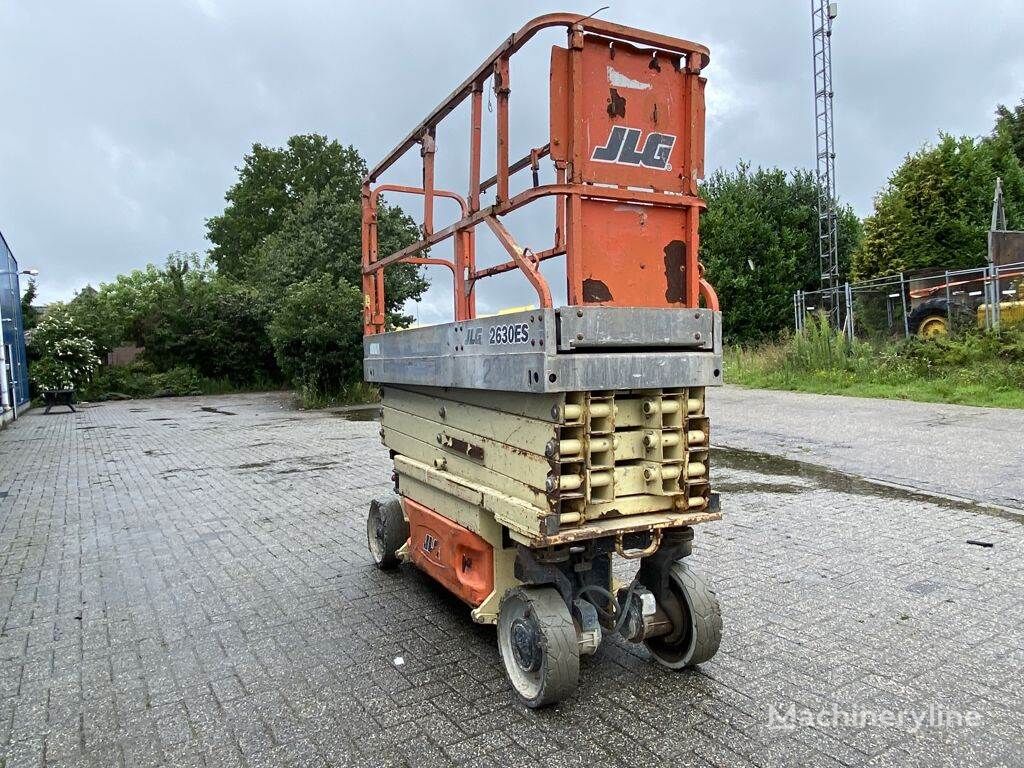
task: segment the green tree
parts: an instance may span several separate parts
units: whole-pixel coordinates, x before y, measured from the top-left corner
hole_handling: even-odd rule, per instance
[[[368,168],[357,151],[318,134],[292,136],[284,148],[270,148],[256,143],[241,165],[238,180],[225,195],[227,206],[222,214],[207,220],[210,256],[221,275],[254,286],[275,304],[290,286],[308,278],[326,274],[335,282],[343,280],[352,286],[361,286],[361,187]],[[418,267],[409,263],[391,266],[385,273],[386,306],[391,324],[399,327],[410,321],[398,312],[408,299],[417,299],[428,286]],[[401,209],[380,200],[377,217],[380,254],[390,253],[420,239],[419,227]]]
[[[151,264],[142,269],[118,276],[112,282],[100,284],[98,289],[88,285],[80,291],[68,305],[75,319],[95,342],[98,352],[103,354],[118,346],[128,343],[139,343],[146,320],[166,295],[168,274],[163,270]],[[173,254],[169,259],[184,258],[179,254]]]
[[[71,312],[102,352],[129,341],[144,346],[147,376],[169,375],[179,370],[214,378],[227,378],[239,385],[278,380],[282,371],[298,385],[329,394],[359,379],[361,368],[361,185],[368,169],[356,150],[317,135],[293,136],[282,149],[256,144],[239,169],[239,178],[227,192],[225,212],[207,221],[212,247],[207,261],[193,254],[172,254],[163,267],[147,266],[94,288],[86,286],[71,303]],[[416,265],[401,264],[385,272],[386,306],[390,325],[401,326],[410,322],[400,311],[406,300],[419,297],[427,285]],[[400,209],[380,201],[377,219],[380,252],[396,251],[419,238],[418,226]]]
[[[812,172],[797,170],[789,174],[779,169],[752,169],[742,162],[735,171],[719,170],[705,181],[701,192],[708,205],[701,219],[701,258],[707,269],[707,275],[719,296],[723,312],[724,333],[729,340],[747,342],[772,336],[792,324],[793,310],[792,295],[798,289],[817,289],[820,282],[818,242],[817,188]],[[846,274],[851,251],[860,237],[860,222],[849,207],[839,207],[839,252],[841,273]]]
[[[145,349],[145,357],[161,372],[181,365],[190,366],[204,376],[217,379],[226,378],[238,386],[278,378],[278,373],[267,329],[271,307],[264,295],[252,287],[213,275],[201,280],[169,285],[168,300],[161,301],[147,318],[139,339]]]
[[[367,170],[364,162],[353,146],[345,147],[320,135],[295,135],[288,140],[286,148],[270,148],[258,143],[254,144],[251,153],[244,157],[238,180],[226,193],[227,206],[222,214],[207,220],[208,239],[214,244],[209,254],[223,275],[244,279],[247,258],[254,248],[267,236],[280,229],[290,213],[294,211],[311,192],[322,192],[339,201],[359,201],[362,178]]]
[[[860,279],[932,267],[955,269],[981,266],[985,261],[993,191],[997,176],[1003,178],[1008,224],[1012,229],[1024,225],[1024,171],[1012,148],[1008,132],[1000,133],[983,140],[942,134],[936,146],[927,146],[907,157],[875,199],[873,215],[865,220],[865,235],[853,258],[853,274]]]
[[[1019,104],[1011,109],[1001,104],[995,109],[996,121],[993,134],[996,139],[1001,139],[1007,142],[1021,165],[1024,165],[1024,98]]]
[[[361,291],[342,280],[336,281],[327,274],[307,278],[289,287],[281,301],[270,327],[270,334],[278,364],[288,378],[309,393],[335,393],[362,379],[362,330],[361,326],[363,302]]]
[[[23,329],[26,331],[33,329],[36,325],[38,320],[38,312],[31,304],[37,296],[37,285],[34,278],[29,278],[27,283],[25,292],[21,295],[21,306],[23,321]]]
[[[323,192],[312,191],[287,215],[279,229],[265,238],[247,258],[247,282],[256,286],[273,298],[283,295],[288,287],[309,277],[325,274],[336,280],[343,280],[352,286],[361,286],[361,206],[357,200],[338,200]],[[406,300],[418,297],[427,288],[427,282],[414,264],[393,265],[385,271],[385,296],[391,324],[397,326],[406,325],[411,319],[398,313]],[[414,221],[396,208],[385,208],[385,215],[378,217],[378,250],[382,254],[394,252],[418,238]]]
[[[251,286],[221,277],[209,262],[195,254],[173,253],[161,269],[151,265],[94,288],[86,286],[70,304],[69,311],[89,336],[98,340],[97,347],[104,352],[123,343],[135,343],[145,348],[144,356],[159,373],[187,365],[209,378],[227,378],[238,386],[277,379],[279,375],[267,330],[273,307],[264,293]]]

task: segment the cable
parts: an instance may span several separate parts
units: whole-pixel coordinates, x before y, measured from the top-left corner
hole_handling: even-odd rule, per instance
[[[604,608],[592,602],[596,610],[609,621],[616,620],[611,632],[618,633],[625,624],[628,613],[628,605],[633,595],[644,586],[635,578],[620,601],[608,590],[598,585],[586,585],[577,592],[578,597],[593,591],[605,597],[615,605],[615,612],[610,612]]]

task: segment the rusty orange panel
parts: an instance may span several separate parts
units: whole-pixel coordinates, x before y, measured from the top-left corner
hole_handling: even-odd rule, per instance
[[[580,294],[581,303],[615,306],[658,307],[678,306],[686,301],[687,244],[685,238],[686,210],[584,199],[581,206],[582,228],[580,242],[574,244],[582,258]]]
[[[572,53],[555,47],[552,54],[551,97],[552,158],[566,159],[566,149],[571,140],[570,130],[577,126],[583,145],[581,149],[582,167],[575,169],[577,181],[685,192],[689,189],[694,172],[701,169],[686,166],[691,142],[702,148],[703,121],[688,120],[686,102],[689,93],[698,92],[702,103],[702,88],[695,84],[699,77],[678,68],[679,58],[662,53],[657,54],[595,36],[587,36],[579,60],[581,89],[574,94],[572,87]]]
[[[578,49],[553,48],[551,57],[550,142],[552,159],[567,165],[570,181],[583,184],[579,199],[568,203],[572,223],[567,232],[567,271],[570,303],[658,307],[698,305],[696,207],[682,200],[677,207],[587,199],[586,187],[607,186],[696,195],[696,181],[703,176],[704,128],[704,82],[696,72],[687,71],[678,57],[588,35]]]
[[[550,156],[555,163],[568,160],[570,134],[569,117],[570,86],[568,81],[569,53],[567,49],[553,45],[551,52],[551,60],[549,80],[549,88]]]

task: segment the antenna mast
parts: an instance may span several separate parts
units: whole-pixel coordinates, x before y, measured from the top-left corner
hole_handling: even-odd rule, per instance
[[[831,49],[830,45],[832,24],[837,15],[837,3],[824,0],[811,0],[812,16],[815,99],[816,143],[820,277],[824,303],[833,327],[839,328],[841,324],[840,279],[838,257],[834,135]]]

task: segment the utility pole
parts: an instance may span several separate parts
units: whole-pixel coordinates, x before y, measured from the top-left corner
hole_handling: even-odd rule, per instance
[[[832,24],[837,15],[837,3],[824,0],[811,0],[815,102],[816,140],[816,158],[820,274],[825,309],[834,328],[840,328],[842,324],[838,254],[835,168],[831,41]]]

